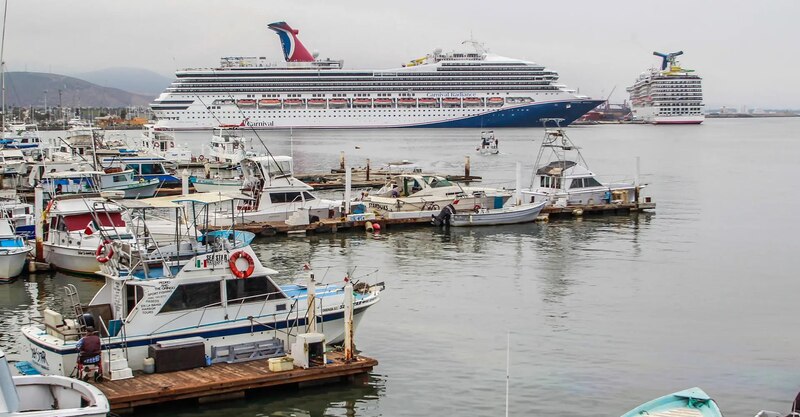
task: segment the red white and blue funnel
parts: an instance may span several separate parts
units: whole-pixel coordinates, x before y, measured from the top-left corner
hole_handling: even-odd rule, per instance
[[[296,36],[300,32],[297,30],[292,28],[285,22],[276,22],[268,25],[268,28],[276,32],[280,39],[286,62],[313,62],[314,58],[313,57]]]

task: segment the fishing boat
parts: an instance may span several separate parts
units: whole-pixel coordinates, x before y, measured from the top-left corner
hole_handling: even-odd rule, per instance
[[[476,149],[480,154],[485,155],[495,155],[499,153],[498,141],[495,137],[493,131],[482,131],[481,134],[481,143]]]
[[[33,205],[21,202],[15,191],[12,191],[11,193],[0,195],[0,213],[10,221],[16,234],[27,239],[35,239],[35,222]]]
[[[211,178],[207,179],[194,179],[193,186],[197,192],[239,192],[243,185],[243,180],[239,178],[223,179],[225,178]]]
[[[146,124],[143,128],[139,140],[136,146],[142,153],[158,157],[161,157],[170,162],[180,164],[191,163],[194,157],[192,151],[185,145],[178,145],[172,132],[156,127],[152,124]]]
[[[96,193],[104,191],[119,191],[124,193],[124,198],[147,198],[155,196],[160,184],[159,179],[155,178],[147,180],[143,178],[135,180],[135,172],[130,169],[125,170],[115,167],[100,171],[70,171],[45,173],[42,177],[41,184],[48,198],[56,195],[71,194]]]
[[[277,156],[248,157],[240,163],[243,177],[240,187],[243,194],[251,199],[240,204],[232,211],[217,211],[211,221],[213,226],[229,226],[233,220],[244,223],[259,222],[284,222],[301,209],[307,217],[306,221],[318,221],[319,219],[337,217],[341,215],[342,202],[319,198],[313,194],[313,188],[293,176],[293,161],[290,156]]]
[[[97,194],[60,195],[51,200],[43,213],[48,228],[43,243],[43,259],[55,268],[77,273],[90,274],[99,271],[98,249],[104,241],[99,231],[130,243],[135,242],[135,238],[126,228],[126,224],[122,217],[122,207],[108,203]]]
[[[650,417],[722,417],[722,413],[714,400],[709,397],[702,389],[695,387],[664,396],[645,403],[622,415],[621,417],[640,417],[646,415]]]
[[[219,127],[213,131],[210,147],[208,150],[211,160],[227,164],[231,167],[235,167],[243,159],[249,155],[254,155],[254,152],[248,152],[246,148],[246,140],[243,136],[242,131],[237,127]]]
[[[596,179],[595,173],[590,170],[579,148],[568,136],[564,128],[546,128],[535,163],[530,188],[522,190],[523,197],[528,203],[547,201],[548,206],[565,207],[579,207],[588,205],[622,203],[633,203],[637,201],[639,192],[644,186],[632,182],[602,183]]]
[[[64,376],[48,375],[34,375],[12,376],[9,364],[4,352],[0,349],[0,416],[7,417],[106,417],[110,412],[110,405],[105,395],[97,388],[88,383]]]
[[[6,126],[0,139],[0,144],[3,149],[16,149],[26,151],[37,149],[41,146],[41,138],[40,138],[37,125],[31,123],[13,122]]]
[[[20,275],[24,267],[28,255],[33,249],[25,240],[23,237],[17,235],[11,220],[2,216],[0,219],[0,282],[9,280]]]
[[[124,357],[131,371],[143,370],[149,347],[157,343],[199,343],[212,362],[216,359],[215,350],[245,343],[274,342],[284,350],[300,334],[312,329],[323,334],[326,343],[338,343],[344,339],[345,298],[354,295],[354,326],[358,325],[367,309],[377,303],[384,284],[362,282],[359,278],[336,274],[336,282],[316,283],[313,270],[305,271],[300,281],[290,284],[280,285],[271,277],[278,273],[264,265],[250,245],[255,234],[240,231],[220,230],[192,239],[198,250],[187,256],[172,256],[170,251],[146,250],[146,245],[132,245],[112,239],[108,251],[109,255],[100,272],[105,282],[83,310],[97,326],[103,339],[103,357]],[[33,367],[41,372],[64,375],[74,369],[78,350],[72,334],[83,332],[80,327],[47,327],[42,323],[23,327],[21,331],[25,341],[23,348]],[[154,209],[181,207],[181,203],[192,205],[191,212],[201,213],[194,218],[204,218],[211,207],[232,203],[232,198],[217,194],[217,199],[193,201],[194,194],[171,202],[160,198],[152,199]],[[79,324],[78,317],[68,317],[63,322]],[[52,320],[53,313],[45,310],[44,322]],[[71,301],[81,305],[76,293]],[[135,204],[148,204],[148,200],[141,200]]]
[[[469,226],[482,226],[503,225],[525,223],[529,223],[534,221],[545,206],[545,202],[517,205],[495,209],[477,209],[472,212],[467,212],[461,213],[453,212],[449,221],[449,224],[456,227]]]
[[[501,208],[512,195],[509,191],[490,188],[476,187],[464,187],[441,176],[413,172],[393,175],[381,189],[364,197],[363,201],[371,208],[380,212],[421,211],[439,210],[449,204],[453,205],[456,211],[470,211],[483,208]]]
[[[164,165],[169,163],[164,157],[150,156],[142,157],[116,157],[104,158],[100,161],[104,167],[115,167],[122,168],[126,170],[130,169],[134,171],[134,179],[149,181],[153,179],[157,179],[162,187],[173,187],[181,185],[181,179],[172,174]]]
[[[27,174],[27,165],[25,157],[22,151],[17,149],[5,149],[0,151],[0,175],[10,175]]]

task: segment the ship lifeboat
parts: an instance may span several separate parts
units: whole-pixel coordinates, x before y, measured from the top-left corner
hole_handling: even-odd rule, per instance
[[[412,107],[416,106],[417,102],[417,100],[412,98],[401,98],[397,101],[399,105],[405,107]]]
[[[475,106],[479,106],[483,104],[482,99],[473,97],[468,97],[463,99],[463,105],[466,106],[470,106],[474,107]]]
[[[372,100],[367,98],[357,98],[353,99],[353,105],[356,106],[371,106],[372,102]]]
[[[240,107],[255,107],[256,103],[256,100],[252,99],[240,99],[236,101],[236,104]]]
[[[504,99],[501,97],[491,97],[487,99],[487,104],[490,106],[502,106],[504,103]]]
[[[450,107],[460,107],[461,105],[461,99],[459,98],[444,98],[442,101],[445,106]]]
[[[314,107],[314,108],[318,108],[325,107],[326,105],[326,100],[324,99],[309,99],[307,102],[309,108]]]
[[[377,107],[388,107],[392,106],[394,102],[392,99],[384,98],[377,98],[375,99],[374,100],[374,105]]]
[[[329,106],[332,108],[344,108],[348,106],[348,100],[346,99],[341,99],[335,98],[329,100]]]
[[[418,105],[421,107],[436,107],[438,104],[438,100],[433,98],[420,98],[418,101]]]
[[[258,101],[258,104],[260,108],[280,108],[281,106],[281,101],[278,99],[262,99]],[[240,106],[242,105],[240,99]]]
[[[299,99],[285,99],[283,103],[285,107],[293,107],[291,108],[301,107],[303,104],[303,100]]]

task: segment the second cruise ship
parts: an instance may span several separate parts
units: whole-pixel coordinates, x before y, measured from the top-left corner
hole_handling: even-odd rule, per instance
[[[680,51],[666,54],[657,52],[653,54],[662,58],[661,69],[653,68],[641,74],[633,85],[626,89],[630,94],[631,108],[633,119],[655,124],[699,124],[704,121],[702,88],[701,83],[702,79],[692,70],[681,67],[675,58],[684,53]]]
[[[297,38],[298,31],[282,21],[267,26],[279,35],[286,63],[280,66],[269,64],[265,57],[225,57],[218,68],[176,70],[176,79],[150,106],[158,120],[156,127],[177,130],[203,130],[225,125],[236,125],[264,129],[315,128],[474,127],[484,128],[541,126],[541,119],[561,118],[563,127],[603,102],[582,96],[558,83],[558,73],[535,63],[491,54],[477,41],[464,42],[473,50],[444,53],[438,49],[399,68],[384,70],[344,70],[342,61],[318,58],[310,53]]]

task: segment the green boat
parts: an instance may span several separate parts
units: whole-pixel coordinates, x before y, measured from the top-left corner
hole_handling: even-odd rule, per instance
[[[643,416],[656,417],[722,417],[722,413],[713,399],[710,398],[702,389],[695,387],[658,398],[643,404],[623,415],[620,417],[639,417]]]

